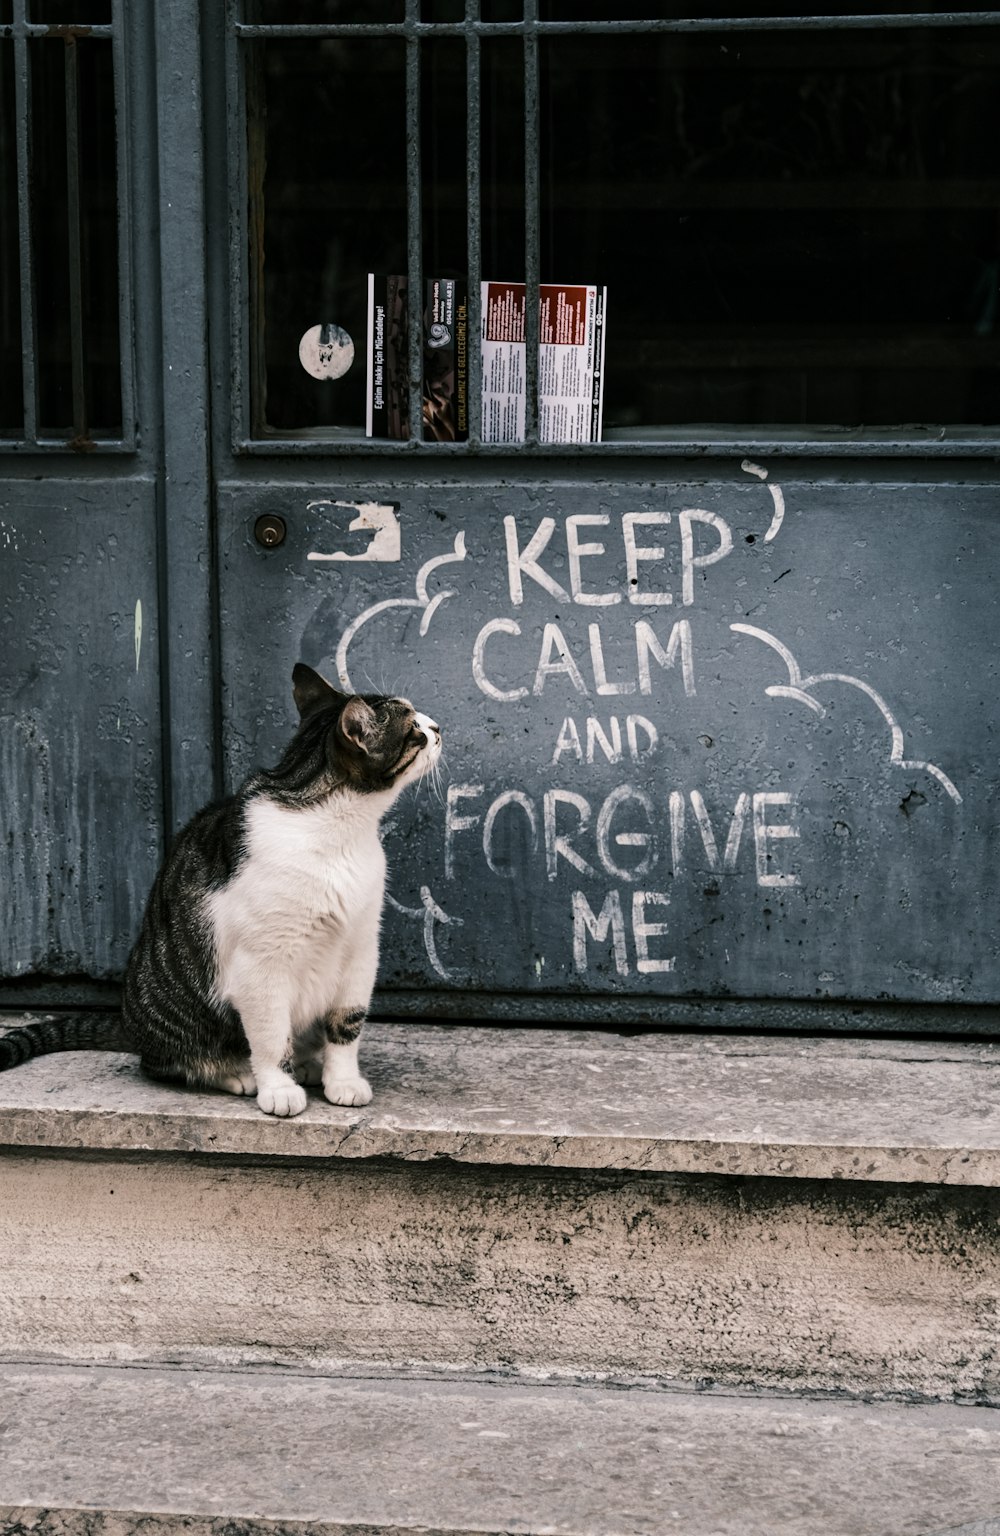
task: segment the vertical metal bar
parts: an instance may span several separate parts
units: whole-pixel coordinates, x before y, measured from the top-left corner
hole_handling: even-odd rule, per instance
[[[481,443],[481,289],[482,267],[481,150],[481,54],[478,27],[480,12],[479,0],[466,0],[467,182],[467,262],[468,284],[467,370],[468,440],[471,450]]]
[[[116,131],[115,176],[117,219],[119,345],[119,374],[121,409],[121,436],[125,446],[134,447],[136,422],[133,340],[133,273],[130,242],[132,227],[131,189],[128,171],[129,137],[132,130],[127,109],[124,0],[112,0],[112,57]]]
[[[32,150],[31,87],[25,9],[26,0],[13,0],[14,34],[15,100],[17,121],[16,144],[19,254],[20,262],[20,296],[24,438],[33,443],[38,439],[38,406],[35,286],[31,229],[31,166]]]
[[[229,172],[224,183],[228,193],[229,231],[227,287],[229,298],[230,398],[219,397],[220,408],[228,413],[231,424],[231,445],[236,452],[243,441],[256,432],[252,422],[263,421],[266,415],[266,362],[251,361],[250,327],[253,323],[253,310],[247,324],[248,300],[253,304],[250,274],[250,262],[248,138],[250,131],[243,63],[248,51],[262,45],[239,41],[236,31],[239,14],[238,0],[226,0],[224,46],[227,140]],[[251,384],[253,368],[258,369]]]
[[[154,8],[135,7],[140,35],[145,22],[155,75],[150,84],[155,94],[156,204],[156,269],[161,327],[157,364],[160,408],[158,485],[160,650],[166,819],[168,834],[187,821],[218,787],[214,713],[217,639],[212,473],[208,432],[209,373],[206,273],[206,208],[204,168],[203,93],[190,85],[202,79],[201,55],[203,32],[210,23],[198,0],[159,0]]]
[[[67,195],[68,273],[73,431],[76,439],[84,439],[87,433],[87,412],[84,370],[83,277],[82,226],[80,204],[79,101],[79,60],[77,38],[68,35],[65,39],[64,61]]]
[[[265,287],[265,184],[267,141],[266,132],[266,98],[263,51],[269,44],[249,42],[242,46],[242,97],[244,130],[241,135],[245,181],[245,192],[240,220],[247,218],[247,238],[241,243],[247,263],[248,310],[241,305],[241,315],[249,316],[249,398],[251,435],[259,438],[265,436],[267,417],[267,382]]]
[[[409,410],[410,439],[420,441],[423,435],[423,316],[421,143],[420,124],[420,38],[416,28],[420,18],[420,0],[406,0],[405,24],[406,48],[407,219],[408,325]]]
[[[526,365],[525,437],[526,444],[538,443],[538,392],[539,278],[539,80],[537,0],[524,0],[524,126],[525,274],[526,294],[525,317]]]

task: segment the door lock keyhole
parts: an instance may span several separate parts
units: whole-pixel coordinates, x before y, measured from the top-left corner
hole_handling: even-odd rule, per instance
[[[254,525],[254,535],[258,543],[266,549],[273,549],[281,545],[286,537],[286,525],[283,519],[277,515],[267,514],[257,518]]]

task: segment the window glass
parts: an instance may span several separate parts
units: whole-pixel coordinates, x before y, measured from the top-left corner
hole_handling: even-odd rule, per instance
[[[804,15],[800,0],[773,0],[764,8],[752,8],[738,0],[713,0],[710,7],[695,8],[681,0],[602,0],[539,0],[539,19],[555,21],[643,21],[699,19],[703,13],[714,19],[799,18]],[[826,16],[938,15],[954,12],[955,7],[940,0],[915,5],[898,0],[875,0],[874,4],[863,5],[854,0],[824,0],[819,14]],[[1000,11],[1000,6],[976,5],[972,9],[979,13],[991,14]]]
[[[463,23],[466,15],[466,0],[421,0],[421,19],[426,22],[447,23]],[[479,0],[478,17],[482,22],[518,22],[523,20],[523,0]]]
[[[1000,93],[996,89],[1000,28],[908,26],[541,35],[539,42],[539,270],[542,283],[607,287],[604,436],[649,439],[701,428],[872,429],[1000,424]],[[408,157],[417,147],[407,129],[405,44],[392,37],[273,39],[247,44],[254,432],[364,434],[369,274],[406,274]],[[419,157],[424,278],[467,278],[466,45],[463,37],[431,34],[420,43]],[[516,283],[524,279],[524,41],[486,36],[480,41],[482,278]],[[299,356],[308,331],[333,346],[338,367],[314,377]]]
[[[482,250],[483,278],[524,281],[524,122],[523,45],[519,38],[497,38],[482,43],[481,119],[482,207]]]
[[[421,50],[421,168],[424,265],[428,275],[453,276],[466,270],[468,207],[466,191],[466,52],[463,38],[438,37],[427,40]]]
[[[406,182],[405,58],[400,39],[274,40],[252,46],[249,56],[251,222],[255,430],[294,431],[341,427],[364,433],[367,273],[405,274],[407,245]],[[313,378],[299,358],[301,340],[314,326],[333,327],[345,363],[351,346],[353,358],[336,378]]]
[[[112,9],[111,0],[30,0],[29,19],[34,22],[53,26],[82,25],[109,25],[112,20]]]
[[[321,25],[342,25],[372,23],[398,23],[404,20],[404,0],[244,0],[243,15],[247,23],[259,25],[289,25],[298,24]]]
[[[443,24],[463,22],[465,18],[465,5],[464,0],[421,0],[420,14],[422,22]]]
[[[407,261],[405,59],[402,41],[393,39],[269,39],[248,48],[251,270],[254,432],[363,434],[366,411],[365,359],[368,313],[367,273],[405,274]],[[466,175],[466,52],[463,38],[430,37],[421,44],[421,212],[423,264],[426,277],[464,278],[467,270],[468,206]],[[482,247],[484,271],[495,278],[524,278],[524,143],[523,42],[518,38],[483,39],[480,49]],[[350,339],[354,359],[336,378],[314,378],[300,359],[301,339],[315,326],[335,328]]]
[[[43,39],[30,43],[32,99],[32,247],[35,273],[37,365],[40,426],[46,432],[115,432],[121,428],[120,367],[118,316],[117,200],[113,64],[110,41]]]
[[[700,424],[895,426],[915,423],[978,424],[1000,422],[998,299],[1000,268],[1000,95],[995,86],[1000,49],[993,29],[907,29],[551,37],[542,41],[542,277],[554,281],[595,281],[608,284],[604,435],[635,435]]]

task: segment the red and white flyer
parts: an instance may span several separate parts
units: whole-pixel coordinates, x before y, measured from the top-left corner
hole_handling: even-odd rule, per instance
[[[484,281],[481,286],[482,333],[481,352],[481,432],[483,442],[522,442],[525,434],[525,285],[521,283]]]
[[[545,284],[540,286],[539,313],[538,402],[540,441],[548,443],[598,442],[602,434],[606,289],[591,285]],[[484,442],[522,442],[525,434],[525,284],[487,281],[482,284],[482,438]]]
[[[597,442],[601,440],[603,404],[604,341],[606,289],[590,285],[543,284],[540,289],[538,383],[539,441],[550,443]]]

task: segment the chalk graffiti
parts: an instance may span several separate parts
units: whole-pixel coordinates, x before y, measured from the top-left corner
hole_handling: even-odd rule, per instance
[[[425,636],[434,614],[450,598],[456,595],[454,589],[448,589],[430,597],[427,585],[428,579],[433,571],[445,565],[466,560],[465,531],[460,531],[455,538],[453,552],[431,558],[422,565],[415,579],[416,597],[385,599],[364,610],[344,631],[336,650],[336,667],[339,680],[345,689],[354,692],[348,669],[348,654],[351,644],[360,630],[381,613],[395,609],[417,608],[423,611],[419,632],[421,637]]]
[[[866,699],[888,731],[888,764],[932,777],[957,807],[964,802],[955,783],[938,764],[906,756],[904,729],[884,695],[862,677],[839,671],[804,672],[789,647],[770,630],[728,615],[756,611],[744,594],[743,546],[792,542],[785,496],[764,467],[745,458],[740,469],[769,493],[740,488],[758,520],[749,527],[706,507],[525,514],[480,521],[455,534],[451,549],[424,561],[414,579],[414,595],[380,597],[343,627],[334,655],[340,685],[351,690],[351,655],[360,633],[390,611],[418,612],[420,639],[447,602],[460,596],[459,585],[431,590],[435,571],[467,562],[465,589],[452,609],[447,687],[482,704],[489,737],[472,732],[477,748],[507,741],[514,765],[507,783],[488,782],[484,766],[446,789],[436,846],[424,846],[416,881],[419,905],[386,898],[393,911],[419,925],[428,967],[443,983],[466,984],[470,973],[447,964],[443,930],[474,922],[466,907],[468,881],[477,893],[498,892],[530,933],[540,891],[548,892],[565,934],[564,966],[578,977],[596,970],[626,978],[683,974],[685,954],[677,931],[729,882],[794,906],[805,926],[806,899],[816,880],[816,801],[794,761],[760,767],[754,758],[703,757],[752,698],[734,688],[724,665],[732,634],[755,641],[780,657],[786,676],[762,687],[765,698],[794,700],[820,720],[828,716],[827,688],[847,688]],[[359,512],[348,530],[375,534],[366,552],[310,553],[312,562],[400,560],[400,521],[393,507],[337,502]],[[771,589],[782,577],[760,562]],[[694,734],[702,717],[712,734]]]
[[[444,825],[444,871],[449,883],[457,877],[456,852],[463,834],[474,834],[489,872],[509,879],[530,876],[530,867],[500,866],[494,846],[501,814],[520,813],[531,836],[527,856],[551,884],[559,878],[563,865],[588,878],[609,878],[638,884],[654,867],[668,868],[675,879],[694,867],[714,873],[736,873],[746,822],[751,821],[753,847],[752,865],[758,887],[773,888],[798,885],[797,872],[777,869],[772,844],[800,837],[796,799],[789,791],[740,791],[726,827],[724,849],[720,856],[716,828],[704,794],[698,789],[657,794],[656,800],[640,786],[628,783],[617,785],[599,801],[573,790],[552,786],[542,793],[539,804],[526,791],[505,789],[477,810],[459,809],[466,803],[485,800],[486,788],[483,783],[455,783],[447,789]],[[686,846],[688,804],[701,842],[693,854]],[[624,863],[618,850],[633,850]],[[716,809],[716,822],[726,815]]]
[[[495,635],[522,637],[521,624],[510,618],[494,618],[484,624],[476,638],[471,658],[472,676],[482,694],[500,703],[514,702],[530,695],[541,697],[550,679],[565,678],[577,694],[616,697],[636,693],[649,696],[653,691],[652,663],[662,669],[672,669],[679,659],[685,695],[693,698],[696,692],[691,624],[686,618],[674,622],[664,646],[648,620],[638,620],[632,626],[636,658],[636,679],[608,681],[604,636],[599,623],[588,624],[588,652],[582,663],[578,661],[560,625],[550,622],[544,625],[537,651],[537,663],[527,671],[532,683],[503,689],[486,670],[486,646]],[[592,689],[583,671],[588,665],[593,682]]]
[[[434,899],[428,886],[424,885],[420,887],[421,908],[406,907],[387,893],[386,898],[387,904],[402,915],[421,920],[424,944],[428,959],[433,969],[442,980],[449,981],[454,978],[441,962],[436,945],[436,925],[462,926],[465,920],[446,914]]]
[[[773,635],[755,626],[735,623],[729,627],[735,632],[749,635],[761,641],[780,655],[788,670],[789,685],[770,685],[764,691],[769,697],[789,697],[801,702],[822,718],[825,714],[824,708],[809,690],[822,683],[840,683],[859,690],[873,702],[889,727],[891,740],[889,760],[893,765],[908,770],[925,771],[938,780],[952,799],[958,804],[962,804],[962,796],[950,778],[932,762],[904,758],[904,737],[903,732],[886,702],[876,690],[863,680],[843,673],[819,673],[804,678],[794,657],[787,647]]]
[[[748,460],[742,460],[741,467],[743,471],[759,478],[765,482],[772,499],[774,509],[771,523],[763,538],[765,543],[773,541],[780,530],[785,516],[785,506],[783,492],[777,485],[767,481],[768,471]]]

